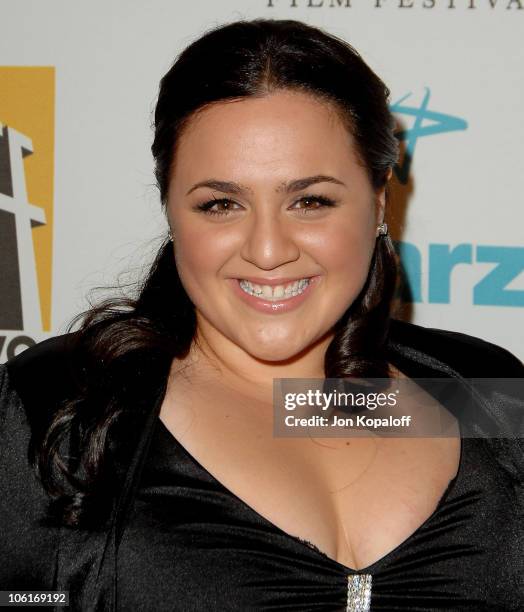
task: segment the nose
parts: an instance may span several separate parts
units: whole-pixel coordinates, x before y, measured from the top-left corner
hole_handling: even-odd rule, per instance
[[[264,270],[271,270],[290,262],[296,261],[300,255],[300,250],[294,235],[291,221],[280,218],[276,211],[265,210],[254,214],[245,228],[245,235],[240,253],[243,259]]]

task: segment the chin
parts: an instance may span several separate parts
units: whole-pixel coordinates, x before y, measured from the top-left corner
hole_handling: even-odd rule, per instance
[[[249,343],[243,344],[244,350],[257,359],[270,362],[279,362],[292,359],[307,347],[305,346],[298,346],[291,340],[264,344],[256,343]]]
[[[284,361],[293,357],[297,353],[294,351],[289,351],[288,349],[276,350],[272,349],[262,350],[259,348],[253,351],[249,351],[251,355],[257,359],[264,361],[273,362],[279,362]]]

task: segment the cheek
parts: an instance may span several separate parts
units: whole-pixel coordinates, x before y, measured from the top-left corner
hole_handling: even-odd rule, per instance
[[[208,282],[216,280],[222,267],[229,258],[232,247],[231,241],[225,234],[218,231],[208,231],[203,233],[192,228],[180,225],[175,229],[174,250],[177,269],[182,282],[191,298],[200,288],[204,291]]]
[[[317,250],[322,264],[328,274],[332,279],[347,282],[352,286],[366,278],[375,244],[373,224],[366,219],[359,222],[341,222],[328,233],[322,243],[317,245]]]

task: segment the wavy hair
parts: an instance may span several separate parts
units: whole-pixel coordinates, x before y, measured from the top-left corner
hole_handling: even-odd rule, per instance
[[[178,276],[172,245],[166,238],[134,297],[108,299],[78,316],[69,326],[80,325],[72,336],[76,353],[81,356],[77,389],[56,411],[32,457],[39,476],[51,497],[51,513],[61,525],[82,526],[95,525],[109,516],[117,475],[110,460],[130,441],[123,424],[129,422],[131,406],[137,404],[141,381],[166,379],[173,359],[187,354],[196,334],[196,319],[193,305]],[[173,161],[180,136],[196,112],[215,102],[265,95],[280,88],[306,92],[335,107],[354,139],[358,157],[375,189],[387,185],[387,175],[398,159],[398,142],[394,134],[394,122],[388,106],[389,89],[347,42],[318,28],[293,20],[256,19],[236,21],[210,30],[182,51],[161,81],[154,117],[154,139],[152,150],[161,202],[165,206]],[[391,309],[398,273],[398,260],[389,235],[378,236],[365,286],[335,326],[335,335],[325,354],[325,378],[389,377],[386,349]],[[64,461],[62,445],[71,433],[69,461]],[[144,410],[152,397],[142,390]]]

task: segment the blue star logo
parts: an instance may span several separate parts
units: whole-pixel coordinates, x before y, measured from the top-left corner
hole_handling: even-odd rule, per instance
[[[404,184],[408,182],[410,169],[418,139],[422,137],[431,136],[436,134],[467,129],[468,125],[464,119],[450,115],[433,111],[428,109],[430,94],[430,89],[426,87],[423,99],[419,107],[404,105],[403,102],[411,96],[411,92],[390,106],[390,110],[394,113],[414,117],[414,121],[411,128],[397,131],[394,135],[401,141],[407,141],[403,163],[395,165],[395,173],[400,183]]]

